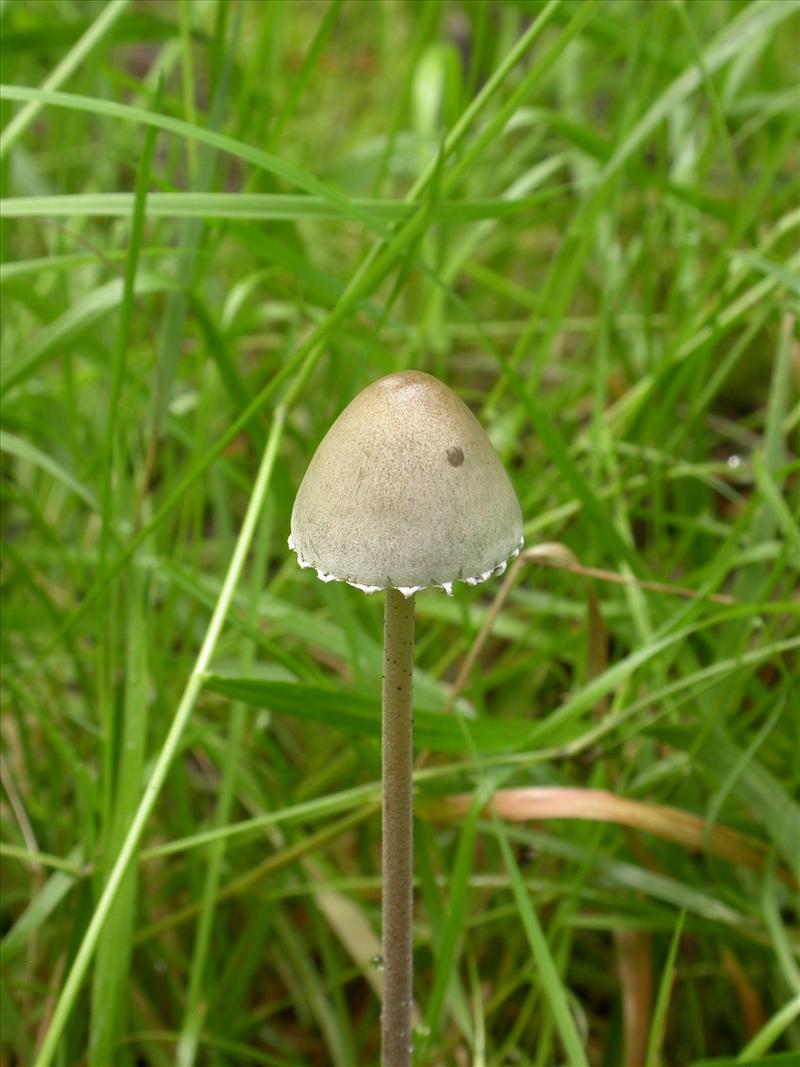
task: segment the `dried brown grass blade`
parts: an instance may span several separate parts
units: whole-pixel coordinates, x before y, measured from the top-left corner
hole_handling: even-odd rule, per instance
[[[695,852],[707,852],[726,861],[755,870],[763,870],[768,853],[767,846],[757,839],[716,823],[709,831],[705,820],[699,816],[674,807],[631,800],[604,790],[558,787],[527,787],[497,791],[490,802],[494,811],[500,818],[513,822],[563,818],[610,822],[653,834]],[[421,805],[421,813],[432,819],[448,821],[457,819],[468,811],[472,800],[472,794],[455,794]],[[792,878],[787,872],[782,872],[784,878]]]
[[[732,605],[736,603],[735,598],[726,594],[714,593],[702,594],[692,588],[669,583],[658,582],[638,578],[603,569],[584,566],[577,562],[567,566],[545,560],[541,560],[542,565],[565,569],[580,575],[615,584],[627,586],[634,586],[653,592],[690,599],[705,599],[711,602],[724,605]]]

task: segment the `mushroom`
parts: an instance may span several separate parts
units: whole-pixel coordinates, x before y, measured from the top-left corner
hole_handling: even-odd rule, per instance
[[[382,705],[383,840],[383,954],[382,1067],[402,1067],[410,1062],[412,987],[412,681],[414,658],[415,593],[433,585],[450,594],[456,579],[474,585],[502,572],[522,546],[522,515],[514,489],[483,428],[464,403],[447,386],[428,374],[409,371],[390,374],[365,388],[338,417],[318,447],[301,484],[293,508],[289,543],[302,567],[313,567],[322,581],[342,580],[369,594],[386,589]]]

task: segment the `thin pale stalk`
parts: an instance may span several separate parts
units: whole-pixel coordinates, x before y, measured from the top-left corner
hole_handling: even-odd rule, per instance
[[[413,724],[412,699],[414,652],[415,597],[406,598],[397,590],[387,589],[385,615],[382,717],[383,802],[383,939],[384,993],[382,1016],[382,1067],[406,1067],[411,1061],[413,864],[412,792],[413,752],[412,736]]]

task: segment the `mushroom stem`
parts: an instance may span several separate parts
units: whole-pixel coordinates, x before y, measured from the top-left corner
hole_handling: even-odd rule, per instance
[[[384,642],[384,669],[382,698],[383,820],[383,948],[384,992],[382,1014],[382,1067],[406,1067],[411,1061],[413,862],[412,851],[412,783],[413,761],[412,730],[413,725],[412,696],[414,654],[415,596],[406,597],[395,588],[386,590]]]

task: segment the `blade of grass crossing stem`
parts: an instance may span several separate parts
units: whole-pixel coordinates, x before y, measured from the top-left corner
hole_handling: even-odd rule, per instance
[[[675,971],[675,964],[686,913],[685,908],[680,914],[671,941],[664,967],[657,997],[649,1036],[646,1063],[646,1067],[659,1067],[666,1028],[666,1020],[673,986]]]
[[[146,751],[148,696],[147,631],[144,620],[144,592],[142,575],[132,569],[126,600],[128,624],[125,677],[124,717],[121,732],[112,822],[106,844],[106,873],[123,847],[125,836],[140,799]],[[117,1038],[125,1028],[130,976],[129,971],[137,902],[138,866],[134,852],[98,942],[93,978],[88,1063],[109,1064],[115,1062]]]
[[[261,513],[284,429],[285,409],[281,406],[277,411],[232,559],[199,653],[143,795],[62,989],[34,1067],[48,1067],[53,1061],[59,1041],[114,901],[136,853],[145,826],[163,786],[202,687],[203,677],[214,652],[249,550],[258,517]]]
[[[107,6],[46,79],[41,88],[45,90],[54,90],[63,84],[110,31],[129,5],[130,0],[110,0]],[[40,101],[31,100],[14,116],[0,135],[0,161],[35,119],[44,104]]]
[[[570,1067],[588,1067],[588,1060],[569,1005],[567,992],[563,984],[535,910],[530,899],[530,894],[512,852],[504,826],[497,817],[493,815],[493,823],[498,844],[509,875],[517,909],[537,965],[539,980],[543,996],[547,1000]]]

